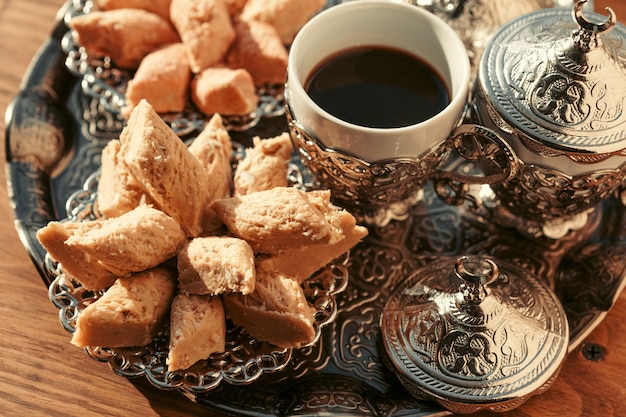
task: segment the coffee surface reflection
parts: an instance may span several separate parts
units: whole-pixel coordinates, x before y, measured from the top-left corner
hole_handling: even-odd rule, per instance
[[[429,119],[442,111],[450,101],[448,89],[441,77],[430,65],[417,56],[395,48],[375,46],[365,46],[340,51],[332,55],[320,63],[311,73],[305,83],[305,89],[311,98],[323,109],[339,119],[356,125],[373,128],[398,128],[412,125]]]

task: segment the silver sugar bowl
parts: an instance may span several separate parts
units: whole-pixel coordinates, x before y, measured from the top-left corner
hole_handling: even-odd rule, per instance
[[[498,152],[505,154],[504,179],[492,184],[503,218],[518,219],[520,224],[585,224],[575,219],[589,213],[623,184],[626,174],[626,28],[617,22],[613,11],[607,7],[608,16],[583,11],[585,0],[575,3],[572,9],[562,8],[538,10],[518,17],[501,27],[487,43],[480,61],[470,106],[472,124],[461,125],[453,136],[455,147],[463,153],[468,154],[467,137],[472,136],[472,146],[484,152],[495,144]]]
[[[482,410],[508,411],[524,403],[527,399],[548,389],[556,378],[567,353],[569,338],[569,330],[565,312],[553,292],[534,275],[512,264],[476,255],[458,258],[440,258],[420,269],[393,290],[381,314],[381,333],[386,355],[385,362],[411,394],[418,398],[434,400],[454,413],[470,413]]]

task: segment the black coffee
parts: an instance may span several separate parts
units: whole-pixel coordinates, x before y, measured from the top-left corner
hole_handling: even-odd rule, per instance
[[[310,97],[322,108],[334,116],[352,124],[376,128],[398,128],[418,123],[430,118],[438,113],[448,105],[450,97],[447,87],[437,72],[420,58],[400,50],[375,46],[350,49],[335,54],[317,66],[309,76],[305,84],[305,88]]]

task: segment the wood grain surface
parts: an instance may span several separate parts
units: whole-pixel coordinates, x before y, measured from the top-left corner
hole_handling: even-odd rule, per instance
[[[14,228],[6,183],[5,169],[0,171],[0,300],[0,416],[168,416],[211,416],[215,414],[175,392],[164,392],[151,387],[144,379],[130,381],[114,374],[107,365],[92,360],[81,350],[69,344],[70,336],[59,324],[56,307],[51,304],[42,281],[22,245]],[[604,357],[597,361],[585,359],[581,348],[571,353],[553,387],[543,395],[532,398],[520,408],[502,415],[509,417],[589,416],[616,417],[626,416],[626,293],[623,293],[604,321],[588,337],[585,343],[594,343],[605,349]],[[63,4],[63,0],[0,0],[0,112],[4,114],[9,102],[19,91],[22,78],[38,49],[47,38],[53,26],[57,12]],[[595,0],[597,11],[610,4],[622,22],[626,22],[626,3],[622,0]],[[4,133],[5,121],[1,118],[0,125]],[[482,417],[496,414],[481,412]],[[3,160],[5,150],[2,145]]]

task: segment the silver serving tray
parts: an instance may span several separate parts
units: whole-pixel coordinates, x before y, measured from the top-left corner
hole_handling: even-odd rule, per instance
[[[525,238],[512,229],[498,225],[488,204],[491,193],[488,187],[475,187],[471,200],[460,206],[449,206],[438,199],[429,183],[407,219],[391,221],[386,227],[372,228],[366,240],[353,249],[346,266],[350,280],[344,291],[336,295],[337,314],[333,322],[324,327],[318,343],[311,347],[294,351],[285,367],[279,372],[265,374],[249,385],[223,384],[207,393],[183,392],[196,402],[225,413],[260,416],[288,415],[419,416],[448,415],[437,404],[412,398],[383,364],[380,340],[379,315],[392,289],[416,269],[438,257],[477,253],[486,254],[517,264],[536,274],[553,288],[564,307],[570,323],[570,352],[601,322],[626,284],[626,210],[617,197],[611,197],[596,210],[585,227],[559,240]],[[46,253],[35,238],[36,231],[52,220],[65,219],[71,211],[65,204],[75,192],[82,190],[85,180],[99,168],[101,150],[109,140],[118,136],[125,122],[116,113],[105,108],[101,100],[84,92],[79,78],[67,69],[62,42],[69,29],[61,19],[36,57],[24,79],[21,90],[7,110],[6,146],[8,190],[14,210],[15,225],[23,244],[47,287],[58,277],[46,263]],[[284,116],[262,118],[253,128],[230,132],[234,141],[249,147],[253,136],[270,137],[288,129]],[[61,14],[74,6],[68,2]],[[157,387],[164,388],[158,382],[148,378]]]

